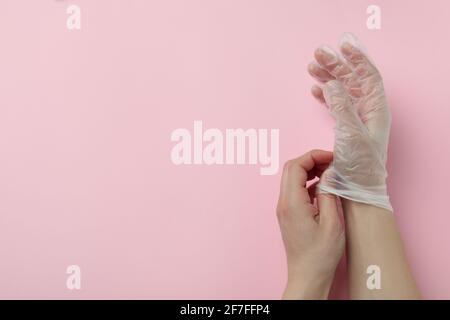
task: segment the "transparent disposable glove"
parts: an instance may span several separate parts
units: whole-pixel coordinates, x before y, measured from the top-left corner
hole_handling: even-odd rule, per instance
[[[312,94],[327,105],[331,113],[336,120],[334,152],[334,156],[332,164],[324,173],[318,187],[320,192],[329,193],[355,201],[373,205],[393,211],[387,194],[386,181],[387,175],[386,166],[388,143],[391,119],[383,87],[382,77],[366,53],[365,49],[352,34],[347,33],[342,36],[339,47],[342,55],[338,54],[327,46],[320,46],[315,53],[316,62],[309,64],[309,72],[323,84],[312,87]]]

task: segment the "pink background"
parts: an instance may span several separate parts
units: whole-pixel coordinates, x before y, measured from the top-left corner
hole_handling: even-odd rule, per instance
[[[171,132],[180,126],[192,130],[193,120],[202,120],[205,128],[280,128],[280,162],[297,156],[312,148],[332,149],[334,121],[309,94],[312,81],[305,69],[316,47],[324,42],[335,45],[341,32],[352,31],[363,40],[383,74],[393,116],[389,161],[389,187],[396,216],[417,279],[425,298],[450,298],[450,213],[447,207],[450,175],[450,96],[448,87],[449,61],[450,3],[446,1],[368,1],[222,0],[106,1],[2,0],[0,7],[0,205],[0,298],[236,298],[279,298],[285,282],[285,258],[275,214],[280,175],[259,176],[259,166],[175,166],[170,162]],[[366,7],[374,3],[382,8],[382,30],[375,31],[366,29]],[[78,4],[82,11],[82,31],[66,30],[67,5]],[[82,268],[82,289],[71,291],[66,288],[66,266],[75,264]],[[344,297],[340,284],[336,297]]]

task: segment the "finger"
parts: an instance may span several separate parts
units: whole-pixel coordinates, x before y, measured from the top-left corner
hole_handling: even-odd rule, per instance
[[[282,183],[280,195],[281,199],[279,200],[284,200],[292,204],[301,204],[310,203],[310,198],[306,187],[306,183],[308,179],[308,173],[316,166],[322,166],[326,163],[328,165],[332,160],[333,156],[332,152],[320,150],[313,150],[300,157],[293,160],[288,161],[284,167],[282,178]]]
[[[347,64],[344,60],[340,59],[338,55],[334,50],[327,46],[322,46],[315,50],[315,58],[319,65],[337,79],[344,82],[350,78],[352,74],[352,70]]]
[[[311,89],[311,92],[314,97],[320,102],[324,104],[325,104],[325,97],[324,99],[322,88],[321,88],[317,85],[313,85]]]
[[[306,173],[313,172],[318,169],[322,170],[329,165],[333,158],[333,152],[315,149],[308,152],[302,156],[296,159],[296,160],[300,166]]]
[[[379,73],[377,69],[371,60],[364,47],[357,38],[353,34],[349,33],[345,33],[340,40],[340,50],[343,56],[350,66],[351,65],[355,70],[355,72],[359,77],[369,76],[374,74],[379,75]]]
[[[311,62],[308,66],[308,71],[312,77],[313,76],[316,79],[321,82],[326,82],[335,79],[335,77],[329,73],[326,69],[322,68],[319,64],[315,62]]]
[[[325,164],[317,164],[313,169],[308,172],[308,176],[307,179],[308,181],[312,180],[317,177],[318,178],[320,178],[325,170],[329,167],[329,164],[327,163]]]
[[[319,182],[320,182],[319,180],[313,183],[307,188],[311,203],[314,204],[314,200],[316,197],[316,188]]]
[[[331,228],[335,226],[340,222],[339,217],[339,213],[337,204],[337,200],[336,195],[323,193],[319,193],[316,197],[317,199],[317,203],[319,211],[320,219],[320,224],[327,228]]]

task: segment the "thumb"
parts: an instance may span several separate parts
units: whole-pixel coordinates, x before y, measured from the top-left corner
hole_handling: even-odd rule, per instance
[[[335,117],[338,124],[341,123],[355,127],[355,126],[359,128],[363,125],[361,120],[353,103],[351,98],[345,89],[340,81],[335,80],[331,80],[326,83],[323,88],[323,92],[326,103],[330,109],[331,113]]]

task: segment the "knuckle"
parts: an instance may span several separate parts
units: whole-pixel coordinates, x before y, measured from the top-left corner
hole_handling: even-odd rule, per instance
[[[287,171],[291,168],[293,164],[293,160],[289,160],[285,162],[283,167],[283,171]]]
[[[289,215],[293,210],[293,205],[288,202],[283,201],[283,202],[278,203],[276,210],[277,215],[279,219],[283,218]]]
[[[277,206],[276,211],[277,217],[280,218],[284,216],[285,216],[288,211],[288,209],[286,205],[282,204],[279,203]]]

